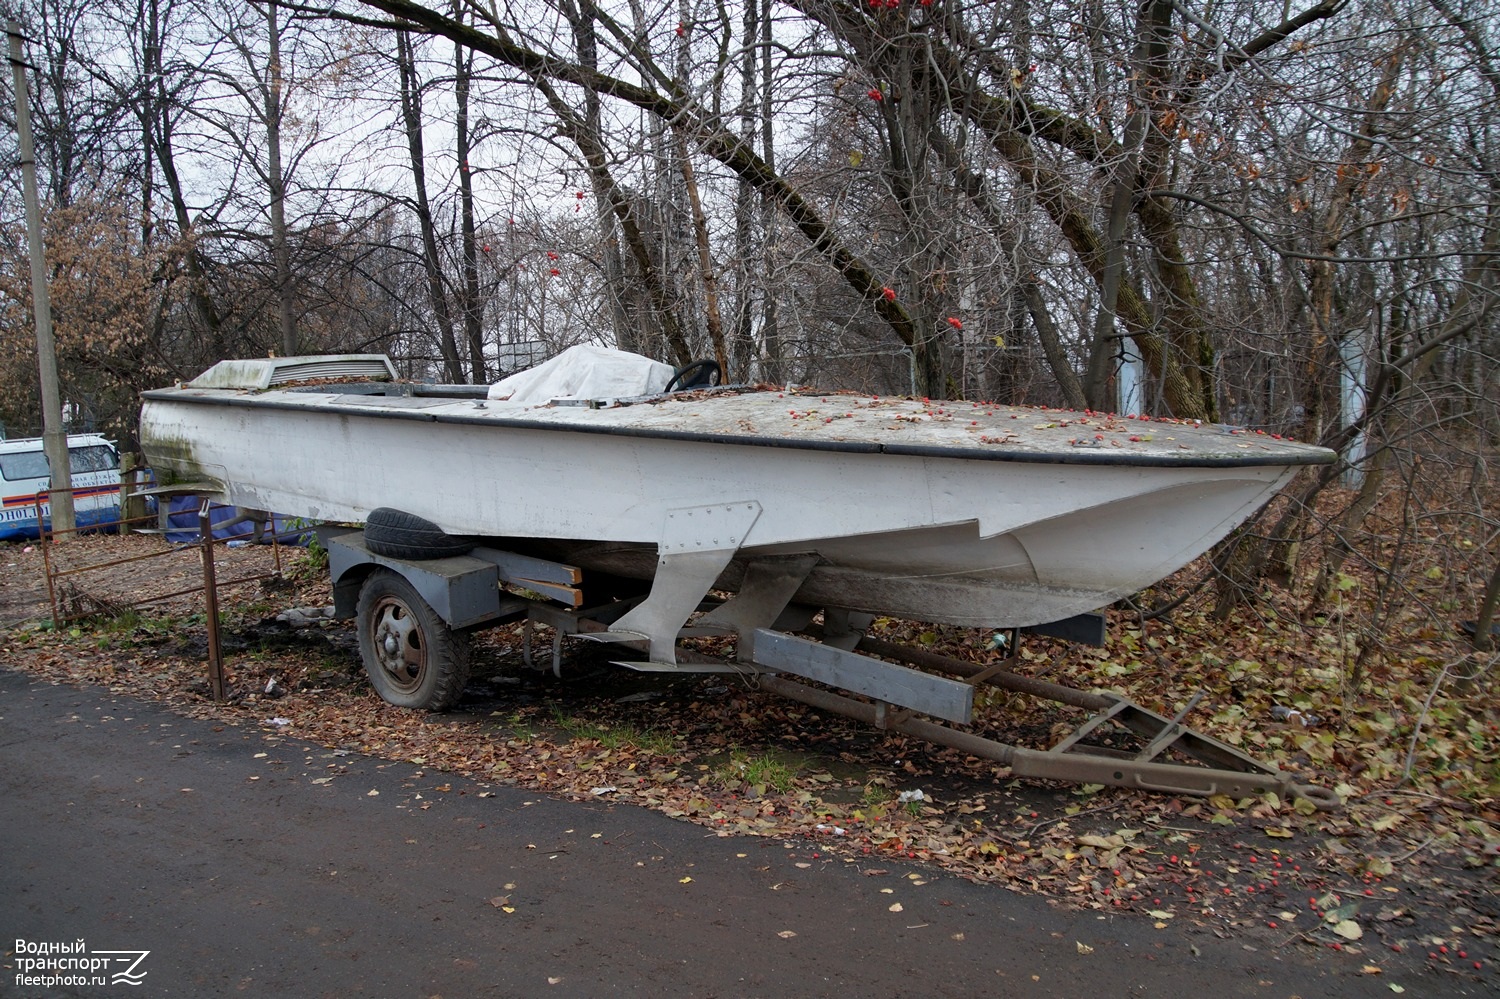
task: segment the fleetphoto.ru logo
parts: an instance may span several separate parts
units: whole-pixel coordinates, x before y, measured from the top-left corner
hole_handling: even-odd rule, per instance
[[[15,986],[34,987],[107,985],[141,985],[147,972],[141,966],[150,950],[89,950],[81,937],[72,943],[38,942],[16,939],[13,955]]]

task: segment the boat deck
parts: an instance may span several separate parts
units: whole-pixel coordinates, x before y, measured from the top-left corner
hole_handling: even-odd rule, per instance
[[[476,398],[456,398],[431,386],[384,385],[378,394],[338,385],[262,392],[184,388],[149,391],[145,397],[221,404],[338,412],[388,418],[706,441],[727,444],[1073,464],[1119,464],[1180,466],[1324,464],[1334,456],[1327,450],[1256,431],[1175,420],[1030,407],[793,390],[724,388],[631,400],[599,402],[563,400],[545,406],[517,406]]]

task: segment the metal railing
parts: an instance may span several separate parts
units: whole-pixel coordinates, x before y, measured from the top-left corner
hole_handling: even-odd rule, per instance
[[[51,549],[60,535],[122,533],[135,524],[166,522],[153,514],[126,515],[123,501],[119,518],[64,530],[53,530],[43,510],[51,493],[63,490],[39,491],[34,502],[53,627],[60,630],[65,622],[135,609],[201,593],[204,597],[208,653],[208,682],[215,702],[225,699],[227,686],[223,660],[218,595],[220,588],[282,577],[281,541],[305,533],[304,529],[276,532],[273,519],[268,532],[257,526],[243,533],[214,538],[213,510],[232,508],[204,500],[198,510],[196,539],[181,546],[67,567],[56,565]],[[195,550],[200,553],[202,578],[198,585],[123,601],[74,598],[75,606],[69,610],[66,595],[59,597],[60,580],[131,564],[173,557]],[[251,540],[269,540],[274,567],[271,571],[218,580],[214,547]],[[139,533],[164,534],[164,527],[141,529]],[[165,501],[171,494],[171,490],[155,490],[156,496]]]

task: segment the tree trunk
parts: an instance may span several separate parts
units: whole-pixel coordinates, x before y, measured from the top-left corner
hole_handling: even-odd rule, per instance
[[[763,196],[761,219],[761,274],[766,290],[763,296],[761,339],[763,347],[763,377],[770,382],[779,383],[784,379],[778,296],[769,292],[774,285],[776,243],[773,237],[777,215],[774,201]],[[773,122],[774,105],[772,83],[773,33],[773,0],[761,0],[760,34],[761,77],[760,82],[760,157],[767,170],[774,174],[776,169],[776,153]],[[756,0],[744,0],[752,4]],[[751,149],[754,143],[746,143]]]
[[[1115,168],[1105,242],[1105,258],[1100,286],[1100,301],[1084,384],[1085,395],[1091,408],[1112,412],[1116,407],[1110,388],[1113,361],[1117,351],[1115,328],[1120,284],[1125,266],[1124,238],[1140,183],[1141,161],[1149,124],[1151,102],[1145,93],[1151,85],[1147,66],[1162,59],[1166,49],[1165,34],[1169,32],[1172,9],[1169,0],[1142,0],[1139,8],[1136,44],[1136,91],[1133,108],[1127,120],[1123,142],[1125,155]]]
[[[397,32],[397,61],[400,80],[400,99],[411,164],[417,213],[423,248],[422,261],[427,283],[429,302],[439,329],[439,348],[446,380],[452,383],[463,383],[465,379],[441,269],[434,223],[426,189],[420,81],[417,76],[411,37],[408,32]]]
[[[1476,622],[1474,646],[1477,651],[1489,651],[1495,647],[1492,631],[1497,605],[1500,601],[1500,558],[1497,562],[1484,592]]]
[[[690,207],[701,278],[704,287],[706,324],[715,358],[720,367],[722,377],[727,377],[730,371],[730,362],[727,350],[719,305],[718,282],[710,250],[708,230],[686,143],[679,138],[677,147],[681,173]]]
[[[1334,306],[1338,269],[1336,260],[1345,237],[1346,218],[1359,188],[1366,179],[1365,168],[1374,150],[1374,141],[1398,80],[1403,59],[1399,50],[1389,56],[1382,79],[1367,102],[1360,133],[1352,139],[1339,166],[1328,204],[1320,224],[1316,252],[1319,258],[1309,262],[1311,276],[1308,292],[1313,330],[1313,349],[1309,359],[1307,409],[1314,428],[1320,428],[1324,419],[1330,389],[1325,374],[1339,371],[1337,341],[1342,334]]]
[[[618,349],[639,353],[644,351],[643,336],[631,318],[627,305],[625,269],[620,248],[620,236],[609,190],[612,183],[601,183],[594,163],[586,158],[600,240],[600,251],[605,279],[605,288],[615,344]],[[596,9],[591,0],[585,0],[581,8],[569,0],[560,0],[560,6],[572,29],[580,66],[589,71],[598,71],[596,23]],[[595,140],[595,145],[602,149],[601,101],[593,89],[585,89],[581,130]],[[596,166],[603,168],[602,158]]]
[[[478,270],[478,250],[475,229],[472,153],[469,120],[469,97],[472,72],[472,56],[463,45],[454,45],[456,118],[455,122],[456,148],[459,165],[459,182],[462,250],[463,258],[463,284],[459,299],[469,357],[469,381],[478,385],[487,381]],[[455,17],[462,18],[462,8],[455,3]]]
[[[267,173],[269,190],[271,239],[280,344],[283,356],[294,356],[298,350],[290,256],[285,218],[286,185],[281,156],[282,93],[283,84],[277,2],[269,0],[266,10],[269,52],[268,77],[264,110],[267,133]]]
[[[725,382],[749,381],[751,376],[754,340],[753,245],[754,198],[751,186],[743,177],[736,184],[735,217],[735,326],[730,351],[731,368],[724,371]],[[757,0],[743,2],[740,42],[740,101],[739,105],[740,141],[753,146],[756,128],[756,41],[759,33]]]
[[[1074,409],[1088,409],[1088,401],[1080,382],[1068,359],[1041,292],[1040,282],[1035,274],[1027,274],[1020,279],[1026,306],[1045,356],[1063,394],[1066,405]]]

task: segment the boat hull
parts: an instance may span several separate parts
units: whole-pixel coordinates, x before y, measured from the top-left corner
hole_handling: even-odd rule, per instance
[[[228,503],[317,521],[361,523],[375,507],[396,507],[431,521],[450,533],[513,539],[516,546],[565,542],[576,565],[649,578],[693,513],[742,503],[758,508],[750,523],[692,528],[680,543],[734,553],[718,582],[731,585],[748,560],[815,552],[821,560],[797,596],[806,602],[929,621],[992,627],[1028,626],[1087,612],[1158,581],[1201,554],[1267,501],[1304,462],[1144,461],[1083,462],[1034,454],[1011,460],[946,447],[895,453],[878,447],[793,445],[751,436],[640,433],[626,426],[547,424],[471,413],[462,403],[401,407],[314,393],[234,393],[170,390],[148,393],[141,434],[146,456],[162,481],[211,481]]]

